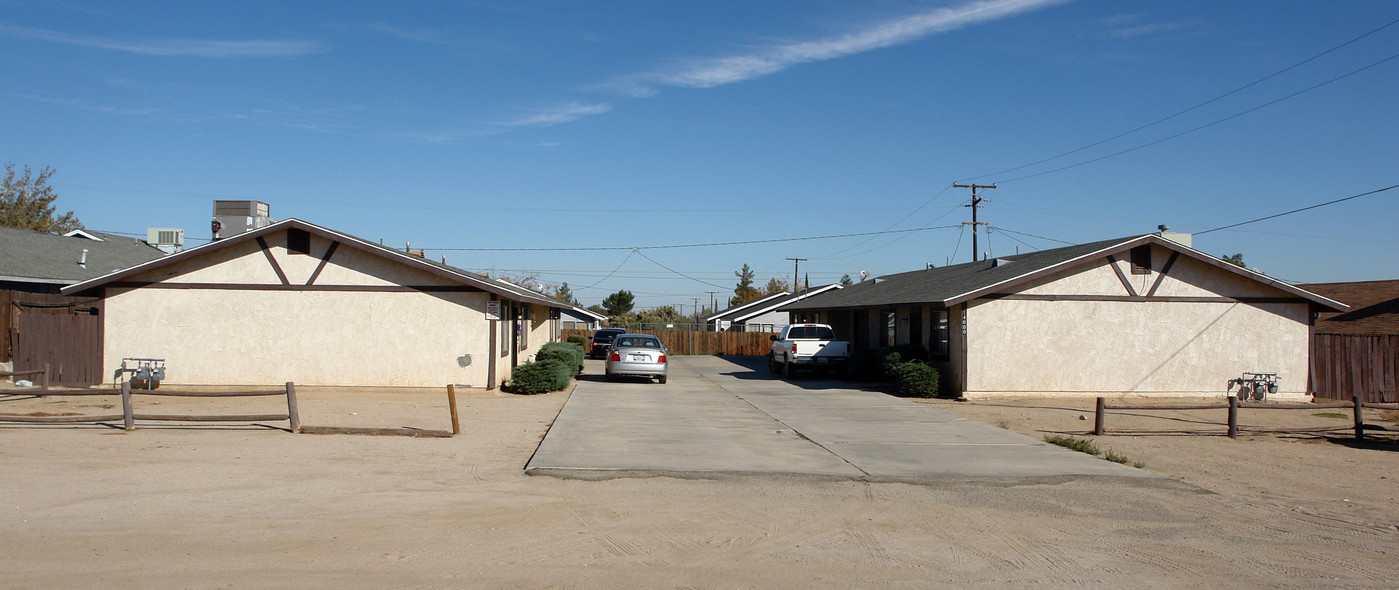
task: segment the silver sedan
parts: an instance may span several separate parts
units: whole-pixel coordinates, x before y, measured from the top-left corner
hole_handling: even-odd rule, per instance
[[[622,334],[616,336],[608,353],[605,369],[606,375],[609,381],[620,375],[653,377],[663,384],[667,381],[667,360],[666,351],[657,336],[640,334]]]

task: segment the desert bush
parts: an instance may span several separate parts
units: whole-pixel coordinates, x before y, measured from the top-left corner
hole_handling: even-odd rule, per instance
[[[582,371],[585,353],[582,346],[574,343],[560,342],[553,342],[543,345],[536,355],[536,361],[541,362],[551,360],[556,360],[564,364],[576,367],[575,375]]]
[[[514,368],[508,390],[516,394],[530,395],[560,390],[567,386],[571,378],[576,372],[574,365],[555,359],[525,363]]]
[[[1057,435],[1045,435],[1043,439],[1047,442],[1092,455],[1100,455],[1101,451],[1094,442],[1084,439],[1079,439],[1071,436]]]
[[[939,372],[931,366],[919,361],[910,361],[899,365],[894,369],[899,394],[905,396],[915,396],[925,398],[932,398],[937,396],[939,391]]]

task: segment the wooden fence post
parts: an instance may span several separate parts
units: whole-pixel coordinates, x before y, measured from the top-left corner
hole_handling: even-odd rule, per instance
[[[44,368],[44,372],[42,378],[42,384],[41,386],[42,390],[48,390],[50,387],[50,367],[49,363],[45,363]]]
[[[124,431],[134,431],[134,414],[132,405],[131,392],[129,381],[123,380],[121,384],[121,393],[123,409]]]
[[[1353,402],[1354,424],[1354,434],[1357,441],[1364,441],[1364,428],[1363,403],[1359,395],[1352,395]]]
[[[1228,437],[1232,439],[1237,438],[1238,428],[1238,417],[1239,401],[1237,396],[1231,395],[1228,398],[1229,407],[1228,410]]]
[[[293,382],[285,382],[290,428],[293,434],[299,434],[301,430],[298,405]]]
[[[1096,401],[1094,435],[1101,436],[1105,433],[1105,397],[1097,397]]]
[[[450,383],[447,387],[449,404],[452,423],[452,431],[453,435],[460,435],[460,430],[459,419],[454,385]]]

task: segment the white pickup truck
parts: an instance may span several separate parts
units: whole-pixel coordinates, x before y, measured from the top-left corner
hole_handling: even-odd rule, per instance
[[[793,324],[784,328],[779,335],[770,337],[773,341],[768,359],[769,370],[774,374],[780,373],[790,379],[798,368],[811,368],[822,374],[832,370],[843,373],[848,366],[849,356],[849,347],[846,341],[835,340],[835,334],[831,326],[823,324]]]

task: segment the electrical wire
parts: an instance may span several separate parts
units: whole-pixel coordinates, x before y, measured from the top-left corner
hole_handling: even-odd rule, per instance
[[[511,252],[532,251],[601,251],[646,250],[692,248],[760,244],[847,238],[874,235],[907,233],[923,231],[936,228],[924,227],[909,229],[816,236],[723,242],[700,243],[672,245],[620,247],[564,247],[542,248],[422,248],[426,251],[507,251]]]
[[[1399,23],[1398,18],[1370,31],[1301,61],[1220,95],[1119,134],[1056,155],[1018,166],[969,178],[971,180],[1004,174],[1055,160],[1113,141],[1146,129],[1175,118],[1233,95],[1325,56]]]
[[[616,268],[601,279],[594,283],[585,287],[580,287],[578,290],[590,289],[603,282],[609,279],[629,261],[632,255],[637,254],[637,252],[633,249]]]
[[[1214,232],[1259,222],[1339,203],[1399,188],[1399,184],[1390,186],[1321,203],[1284,212],[1246,221],[1197,232],[1193,235],[1201,235]]]
[[[992,184],[1003,184],[1051,174],[1098,162],[1159,144],[1209,128],[1268,107],[1386,63],[1399,57],[1398,53],[1349,72],[1279,98],[1214,121],[1165,137],[1129,148],[1074,164],[1036,173],[998,181]]]
[[[1075,243],[1067,241],[1021,232],[1009,230],[998,226],[994,228],[998,231],[1005,232],[1011,234],[1021,235],[1033,238],[1055,242],[1067,245],[1075,245]]]
[[[727,287],[692,277],[681,272],[675,270],[651,258],[638,250],[634,252],[640,256],[663,268],[672,272],[678,275],[700,283],[718,288],[726,289]]]

